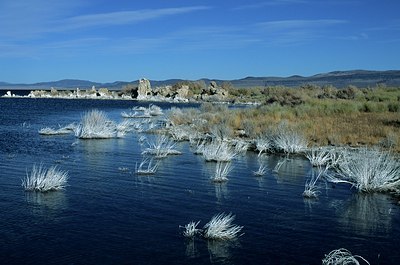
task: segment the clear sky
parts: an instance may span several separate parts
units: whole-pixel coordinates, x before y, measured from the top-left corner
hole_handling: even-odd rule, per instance
[[[281,76],[300,75],[307,76],[337,70],[351,70],[355,69],[380,70],[400,69],[400,0],[229,0],[224,1],[212,0],[195,1],[185,0],[160,0],[132,1],[124,0],[0,0],[0,81],[15,83],[29,83],[67,79],[81,79],[100,82],[131,81],[143,77],[155,80],[178,78],[196,80],[201,78],[222,79],[237,79],[249,76]]]

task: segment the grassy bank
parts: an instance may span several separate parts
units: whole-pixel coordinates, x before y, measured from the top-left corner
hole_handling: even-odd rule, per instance
[[[297,131],[306,137],[311,145],[323,146],[327,145],[372,146],[378,145],[400,152],[400,88],[376,88],[360,89],[353,87],[345,89],[336,89],[332,87],[322,88],[311,86],[296,88],[274,87],[267,88],[235,89],[231,88],[229,92],[232,101],[253,102],[261,103],[257,107],[239,108],[228,109],[226,105],[216,105],[205,103],[200,109],[172,110],[169,117],[175,125],[192,125],[198,131],[204,133],[213,133],[217,131],[227,137],[241,136],[245,138],[254,139],[262,135],[273,133],[279,125],[285,124],[289,128]]]

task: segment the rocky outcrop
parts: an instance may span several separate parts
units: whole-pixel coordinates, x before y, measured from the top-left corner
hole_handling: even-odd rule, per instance
[[[143,78],[139,80],[138,93],[138,99],[144,99],[148,96],[150,96],[152,95],[152,91],[150,81],[147,79]]]

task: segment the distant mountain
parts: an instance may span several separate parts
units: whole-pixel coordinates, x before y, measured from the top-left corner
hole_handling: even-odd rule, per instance
[[[340,88],[346,87],[350,85],[361,87],[375,86],[378,84],[384,84],[388,86],[400,86],[400,71],[396,70],[386,71],[375,71],[356,70],[352,71],[338,71],[314,75],[315,76],[305,77],[296,75],[288,77],[248,77],[241,79],[230,81],[234,87],[240,87],[269,86],[275,86],[279,85],[293,87],[309,84],[321,86],[330,85]]]
[[[303,85],[308,84],[321,86],[330,85],[340,88],[346,87],[350,85],[361,87],[375,86],[378,84],[383,84],[387,86],[400,86],[400,70],[378,71],[355,70],[349,71],[337,71],[326,73],[317,74],[309,77],[295,75],[288,77],[249,77],[233,80],[220,80],[212,79],[219,84],[225,82],[229,82],[235,87],[254,87],[277,86],[297,87]],[[0,89],[24,89],[28,90],[39,89],[48,89],[52,88],[61,89],[88,89],[94,86],[97,88],[104,87],[113,90],[119,90],[123,87],[129,84],[138,85],[138,80],[128,82],[124,81],[118,81],[111,83],[101,83],[84,80],[65,79],[57,81],[36,83],[32,84],[12,84],[4,82],[0,82]],[[153,87],[171,85],[184,80],[180,79],[170,79],[162,81],[150,80]],[[203,78],[202,81],[209,83],[211,79]]]

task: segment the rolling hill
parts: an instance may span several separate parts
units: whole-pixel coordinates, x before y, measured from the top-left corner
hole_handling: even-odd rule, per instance
[[[280,86],[295,87],[307,84],[322,86],[331,85],[340,88],[346,87],[350,85],[361,87],[375,86],[379,84],[390,86],[400,86],[400,70],[376,71],[356,70],[350,71],[337,71],[318,74],[307,77],[296,75],[288,77],[247,77],[240,79],[232,80],[200,79],[208,83],[212,80],[218,83],[229,82],[235,87],[251,87]],[[0,89],[4,90],[7,89],[23,89],[27,90],[40,89],[49,89],[53,87],[57,89],[76,89],[74,88],[88,89],[95,85],[96,88],[105,87],[111,90],[119,90],[124,86],[128,84],[137,84],[139,80],[129,81],[118,81],[111,83],[101,83],[84,80],[68,79],[63,80],[30,84],[12,84],[4,82],[0,82]],[[153,87],[171,85],[184,80],[178,79],[170,79],[162,81],[150,80]]]

